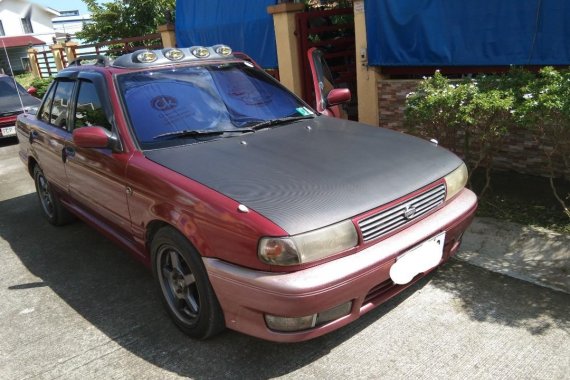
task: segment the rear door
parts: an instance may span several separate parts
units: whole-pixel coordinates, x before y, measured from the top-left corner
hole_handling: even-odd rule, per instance
[[[29,138],[31,149],[46,177],[54,189],[61,194],[67,194],[68,190],[68,184],[64,161],[66,146],[71,139],[71,132],[68,121],[70,101],[73,93],[75,82],[73,78],[69,77],[62,77],[56,79],[50,88],[38,113],[36,123],[31,125]]]

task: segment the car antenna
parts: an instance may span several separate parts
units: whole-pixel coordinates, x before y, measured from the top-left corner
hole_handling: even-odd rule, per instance
[[[27,113],[27,111],[24,107],[23,101],[20,92],[18,88],[18,85],[16,81],[11,63],[4,40],[2,38],[2,43],[3,47],[7,60],[14,84],[15,89],[18,96],[23,113]]]

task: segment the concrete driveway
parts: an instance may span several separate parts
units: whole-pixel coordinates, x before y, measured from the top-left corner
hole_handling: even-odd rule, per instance
[[[416,378],[463,379],[567,379],[570,372],[570,295],[478,267],[462,261],[454,260],[404,293],[345,328],[315,340],[298,344],[274,344],[229,331],[209,341],[195,341],[184,336],[169,320],[151,283],[151,276],[143,267],[96,232],[80,222],[61,228],[53,227],[43,220],[31,180],[17,157],[17,145],[0,141],[0,346],[0,379],[180,378],[300,378],[337,379],[363,378],[412,379]]]

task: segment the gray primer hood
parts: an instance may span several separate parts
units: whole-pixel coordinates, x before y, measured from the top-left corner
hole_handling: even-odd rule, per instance
[[[329,225],[352,217],[408,194],[448,174],[461,164],[461,160],[446,150],[424,140],[389,130],[322,116],[241,136],[221,139],[204,143],[149,151],[144,152],[148,159],[201,183],[243,204],[268,218],[292,235]]]

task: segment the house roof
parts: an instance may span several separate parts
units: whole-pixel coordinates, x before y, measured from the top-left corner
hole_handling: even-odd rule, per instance
[[[31,36],[26,35],[22,36],[18,36],[0,37],[0,47],[4,47],[8,48],[13,47],[28,46],[29,44],[36,45],[43,45],[46,43],[38,38]]]

